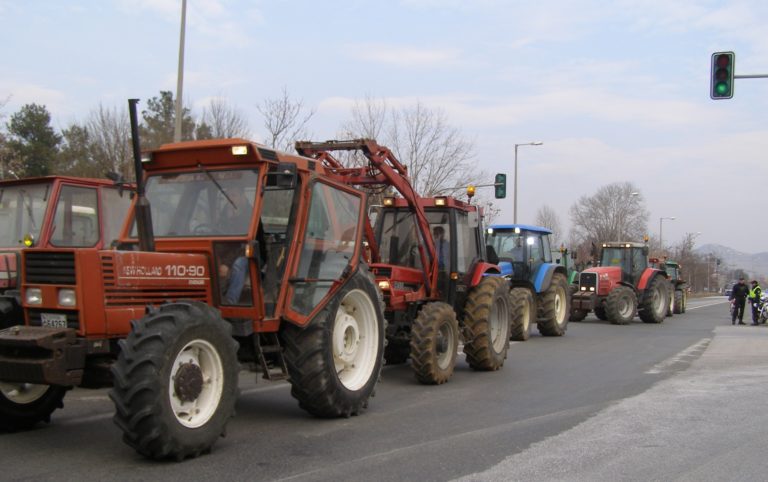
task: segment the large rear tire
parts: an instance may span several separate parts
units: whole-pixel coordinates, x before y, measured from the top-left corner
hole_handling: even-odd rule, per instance
[[[637,307],[637,302],[635,294],[633,290],[626,286],[616,286],[609,294],[606,300],[606,314],[608,319],[612,324],[623,325],[629,324],[634,317]]]
[[[541,309],[541,318],[537,325],[539,332],[544,336],[561,336],[565,334],[570,313],[570,302],[569,289],[566,277],[559,273],[554,273],[549,288],[542,294]]]
[[[323,310],[319,313],[303,328],[285,323],[281,333],[285,348],[284,355],[290,377],[292,396],[298,400],[301,408],[314,415],[327,418],[356,416],[365,409],[380,377],[384,351],[385,323],[381,308],[378,288],[371,279],[365,266],[361,265],[358,270],[345,284]]]
[[[222,319],[218,310],[199,302],[176,302],[163,305],[140,319],[132,321],[132,329],[127,338],[119,342],[121,351],[112,369],[115,384],[109,394],[116,407],[114,421],[123,432],[123,441],[141,454],[152,459],[183,459],[208,453],[217,439],[225,433],[226,424],[233,416],[238,390],[238,376],[237,343],[231,338],[231,325]]]
[[[445,302],[430,302],[423,306],[413,322],[411,337],[411,364],[418,382],[425,384],[443,384],[452,376],[457,355],[459,336],[458,324],[453,308]]]
[[[530,290],[526,288],[513,288],[510,293],[512,302],[512,320],[510,326],[510,340],[517,341],[525,341],[529,339],[530,335],[530,328],[534,318],[535,309],[533,296]]]
[[[469,331],[470,339],[466,341],[464,347],[467,362],[474,370],[495,371],[502,367],[507,356],[509,341],[509,331],[513,305],[511,300],[508,282],[504,278],[488,276],[482,279],[480,283],[472,289],[466,300],[464,314],[464,323]]]
[[[669,293],[669,288],[664,284],[668,282],[662,276],[656,275],[651,281],[645,291],[640,305],[639,316],[644,323],[662,323],[665,318],[669,303],[668,299]]]
[[[674,314],[680,314],[684,313],[685,309],[684,304],[684,293],[680,290],[674,290]]]
[[[28,429],[40,422],[50,422],[50,416],[57,408],[63,408],[63,399],[68,388],[59,386],[9,382],[0,382],[0,431],[15,431]]]

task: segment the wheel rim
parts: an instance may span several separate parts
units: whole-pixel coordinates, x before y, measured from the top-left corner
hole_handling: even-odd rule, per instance
[[[184,426],[190,428],[197,428],[208,422],[215,414],[222,396],[225,376],[223,364],[216,348],[210,342],[200,339],[196,339],[186,344],[178,353],[173,363],[170,379],[169,392],[171,407],[177,421]]]
[[[523,331],[525,332],[529,331],[530,327],[531,317],[531,305],[530,301],[527,297],[522,304],[523,305],[522,314],[522,319]]]
[[[6,399],[16,404],[23,405],[32,403],[38,400],[47,392],[50,387],[50,385],[25,383],[18,383],[0,382],[0,390]]]
[[[336,314],[332,336],[333,353],[334,363],[337,375],[342,384],[349,390],[358,390],[368,382],[376,364],[378,342],[377,315],[373,304],[369,296],[363,290],[351,290],[341,302]]]
[[[508,341],[508,329],[510,321],[510,309],[507,302],[504,297],[500,296],[495,299],[491,309],[490,318],[489,322],[490,326],[491,338],[493,348],[496,353],[501,352]]]
[[[437,340],[436,341],[437,363],[440,369],[445,370],[451,367],[453,360],[453,351],[457,341],[449,320],[444,320],[440,327]]]
[[[561,287],[559,287],[556,292],[554,301],[555,307],[556,321],[558,325],[562,325],[566,319],[566,295],[565,290]]]
[[[622,318],[628,318],[634,315],[632,308],[632,304],[630,300],[629,296],[625,295],[620,298],[619,305],[619,313]]]
[[[665,302],[662,292],[658,287],[652,291],[652,305],[655,311],[658,316],[662,316],[666,309]]]

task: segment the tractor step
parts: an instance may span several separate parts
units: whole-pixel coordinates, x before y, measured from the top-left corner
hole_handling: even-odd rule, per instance
[[[277,333],[262,333],[260,334],[255,334],[254,339],[255,350],[258,362],[262,369],[262,378],[271,381],[284,380],[289,378],[288,374],[287,367]]]

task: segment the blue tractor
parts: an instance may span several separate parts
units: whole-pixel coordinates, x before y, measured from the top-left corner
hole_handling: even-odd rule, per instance
[[[510,283],[513,306],[519,307],[515,311],[510,329],[510,339],[521,341],[529,339],[531,324],[536,321],[539,332],[544,336],[561,336],[565,334],[570,313],[571,294],[569,288],[567,268],[553,260],[550,238],[552,231],[543,227],[518,224],[499,224],[488,227],[486,239],[489,255],[496,255],[503,275]]]

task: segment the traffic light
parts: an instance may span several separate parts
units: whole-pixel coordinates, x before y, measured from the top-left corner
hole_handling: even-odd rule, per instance
[[[506,198],[506,174],[498,173],[495,177],[494,188],[495,186],[495,198],[497,199]]]
[[[732,52],[717,52],[712,54],[711,69],[711,80],[710,95],[712,99],[729,99],[733,97],[733,93],[735,70],[735,54]]]

